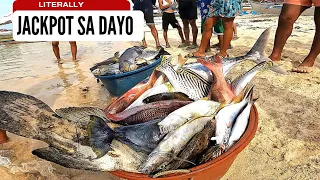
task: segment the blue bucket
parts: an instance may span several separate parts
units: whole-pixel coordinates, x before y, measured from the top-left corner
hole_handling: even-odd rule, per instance
[[[137,84],[139,83],[151,75],[155,68],[160,64],[161,60],[161,58],[160,58],[151,64],[138,69],[133,71],[107,76],[94,76],[97,78],[103,83],[105,88],[108,90],[111,95],[116,96],[121,96]]]

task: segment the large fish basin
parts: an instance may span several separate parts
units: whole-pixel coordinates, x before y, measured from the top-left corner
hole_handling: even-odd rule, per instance
[[[103,83],[105,88],[108,90],[111,95],[116,96],[120,96],[122,95],[133,87],[137,84],[145,79],[150,76],[156,67],[160,64],[161,60],[161,58],[160,58],[151,64],[145,66],[133,71],[118,74],[106,76],[94,76],[97,78]]]
[[[258,113],[256,107],[253,105],[250,113],[250,117],[248,126],[245,132],[239,141],[232,147],[226,152],[217,158],[213,160],[190,169],[191,171],[190,173],[182,174],[172,174],[165,177],[155,179],[164,180],[214,180],[222,178],[226,173],[229,169],[237,156],[250,142],[253,138],[256,132],[258,125]],[[114,171],[109,173],[119,177],[130,180],[154,180],[155,178],[150,178],[147,175],[122,171]]]

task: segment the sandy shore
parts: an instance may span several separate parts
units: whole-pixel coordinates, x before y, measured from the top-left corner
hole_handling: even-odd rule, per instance
[[[259,114],[259,126],[255,137],[244,151],[240,153],[228,172],[222,179],[319,179],[320,175],[320,121],[320,71],[318,67],[313,73],[307,74],[290,73],[289,75],[280,75],[270,71],[259,73],[252,83],[256,85],[255,96],[260,97],[256,104]],[[40,44],[46,48],[40,52],[32,48],[33,55],[24,55],[16,60],[28,60],[21,70],[12,71],[16,73],[27,72],[31,68],[29,75],[20,75],[16,77],[14,73],[1,75],[0,90],[11,90],[26,93],[34,96],[45,102],[54,109],[69,106],[83,106],[94,105],[103,108],[107,106],[111,99],[108,93],[93,77],[89,69],[94,63],[102,61],[108,54],[112,54],[116,51],[139,43],[111,43],[79,42],[79,63],[74,63],[70,59],[69,47],[68,43],[61,43],[62,58],[66,58],[63,65],[57,66],[49,43]],[[118,179],[107,172],[93,172],[69,169],[60,166],[40,159],[31,154],[32,149],[43,146],[43,143],[9,134],[11,141],[0,146],[0,154],[11,158],[12,164],[7,167],[0,167],[1,179],[80,179],[114,180]],[[265,15],[258,16],[245,16],[237,18],[239,39],[231,42],[234,48],[228,52],[233,56],[243,55],[248,51],[262,32],[268,27],[273,27],[272,38],[266,50],[269,55],[271,51],[278,17]],[[281,66],[289,71],[303,60],[310,48],[313,38],[315,28],[313,24],[313,17],[306,16],[300,18],[295,26],[293,34],[289,39],[284,51]],[[169,36],[172,48],[166,49],[175,56],[188,53],[187,51],[176,48],[179,44],[179,39],[176,31],[170,29]],[[240,73],[251,68],[254,64],[250,62],[245,62],[233,69],[230,77],[233,78]],[[150,32],[146,32],[147,43],[154,48],[154,42]],[[103,45],[112,47],[108,49],[100,49],[94,48]],[[3,52],[4,47],[0,47],[0,59],[5,56]],[[20,50],[24,53],[24,44],[10,46],[19,46]],[[162,32],[158,32],[162,44],[164,44]],[[212,43],[217,43],[216,37],[212,37]],[[82,90],[89,86],[89,91]],[[162,26],[157,25],[158,29]]]

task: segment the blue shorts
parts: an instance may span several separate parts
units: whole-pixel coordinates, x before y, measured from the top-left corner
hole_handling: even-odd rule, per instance
[[[230,18],[234,17],[238,15],[242,15],[242,0],[212,0],[210,5],[209,10],[208,17],[216,17],[218,16],[223,17]]]

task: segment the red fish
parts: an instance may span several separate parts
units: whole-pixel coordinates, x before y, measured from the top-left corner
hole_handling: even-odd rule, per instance
[[[223,74],[223,67],[221,59],[217,54],[215,57],[213,57],[207,58],[209,57],[202,58],[198,58],[197,61],[209,69],[212,73],[213,77],[213,81],[211,89],[209,94],[209,98],[214,101],[220,102],[221,103],[225,103],[229,104],[235,97],[234,93],[231,88],[231,87],[227,82]]]
[[[137,106],[119,113],[117,114],[107,114],[106,118],[110,120],[113,122],[124,125],[129,125],[142,123],[154,119],[159,119],[163,118],[167,116],[172,112],[186,105],[191,103],[192,101],[169,100],[168,100],[164,101],[159,101],[139,106]]]
[[[157,71],[155,71],[151,74],[150,78],[139,83],[124,94],[119,98],[111,103],[105,110],[105,113],[108,117],[108,114],[115,114],[123,111],[124,110],[136,100],[142,94],[147,90],[153,87],[154,84],[158,77],[157,76]]]

